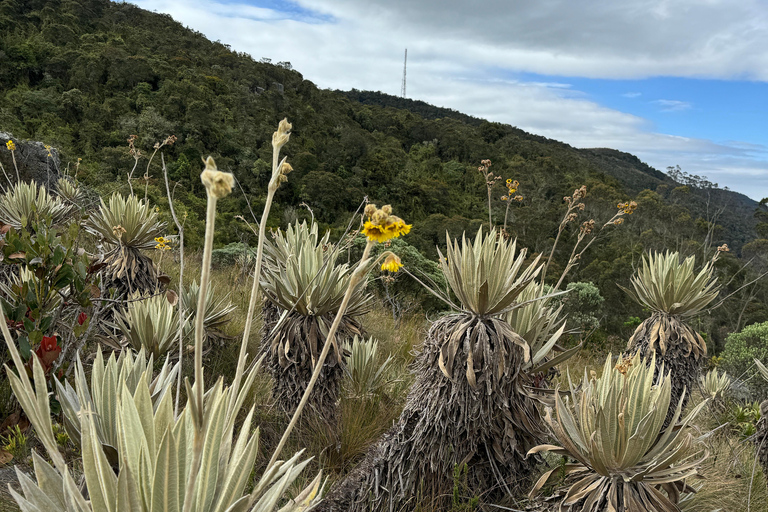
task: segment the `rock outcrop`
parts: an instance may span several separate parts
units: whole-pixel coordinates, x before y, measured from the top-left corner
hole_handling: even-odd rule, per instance
[[[55,189],[60,173],[60,160],[58,150],[52,147],[47,148],[42,142],[19,140],[9,133],[0,131],[0,163],[11,181],[15,183],[16,179],[16,168],[18,168],[19,179],[23,181],[34,181],[50,190]],[[7,148],[6,143],[10,140],[14,141],[15,147],[13,154]],[[0,180],[4,186],[8,183],[0,171]]]

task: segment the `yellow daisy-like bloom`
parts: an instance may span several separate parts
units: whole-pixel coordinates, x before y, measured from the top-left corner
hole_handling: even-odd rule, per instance
[[[367,205],[365,214],[369,216],[369,220],[364,223],[363,232],[367,237],[369,241],[384,242],[408,233],[412,225],[408,225],[400,218],[391,214],[391,206],[387,205],[377,210],[374,205]]]
[[[6,146],[8,150],[13,151],[16,149],[15,143],[11,140],[9,140],[6,142]]]
[[[381,270],[391,272],[396,272],[403,266],[399,257],[393,254],[387,256],[384,262],[381,266]]]
[[[383,226],[375,224],[367,220],[364,225],[363,232],[368,238],[369,240],[379,242],[384,242],[388,240],[393,237],[387,234],[386,230]]]
[[[412,225],[407,225],[403,220],[397,217],[393,217],[390,221],[385,227],[385,231],[392,234],[391,238],[399,237],[401,235],[408,234]]]

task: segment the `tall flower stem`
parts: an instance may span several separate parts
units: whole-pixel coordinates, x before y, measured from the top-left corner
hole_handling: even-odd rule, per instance
[[[209,157],[206,163],[206,167],[201,175],[201,179],[205,185],[208,199],[206,217],[206,225],[200,286],[195,323],[195,372],[194,393],[188,399],[195,404],[192,408],[195,431],[193,443],[193,457],[189,480],[186,489],[186,496],[184,502],[184,512],[191,512],[194,493],[202,458],[204,422],[204,380],[202,362],[205,304],[210,280],[212,247],[215,230],[215,223],[217,199],[230,193],[233,182],[233,175],[217,171],[213,158]]]
[[[236,392],[232,394],[228,407],[228,413],[232,413],[235,406],[245,367],[250,334],[256,305],[260,296],[259,285],[263,255],[263,247],[266,234],[266,225],[275,193],[279,186],[282,174],[281,170],[283,162],[279,161],[280,148],[287,142],[291,126],[285,119],[280,124],[278,131],[273,134],[273,141],[272,176],[269,183],[266,201],[259,226],[259,232],[257,246],[257,253],[254,272],[254,277],[239,355],[232,387]]]
[[[13,164],[14,164],[14,168],[16,173],[17,179],[17,183],[20,183],[20,177],[17,163],[15,157],[15,151],[11,151]]]
[[[300,402],[295,411],[292,418],[271,458],[266,471],[268,472],[276,462],[298,420],[303,409],[308,401],[312,391],[319,377],[325,360],[335,339],[335,336],[355,288],[366,274],[369,267],[368,262],[372,248],[377,242],[369,240],[365,248],[360,262],[351,276],[347,289],[327,336],[322,350],[316,363],[313,373]]]

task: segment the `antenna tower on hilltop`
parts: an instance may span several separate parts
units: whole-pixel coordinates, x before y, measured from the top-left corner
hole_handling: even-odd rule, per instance
[[[406,77],[407,55],[407,47],[405,50],[404,63],[403,74],[401,90],[401,97],[405,98],[406,96]]]

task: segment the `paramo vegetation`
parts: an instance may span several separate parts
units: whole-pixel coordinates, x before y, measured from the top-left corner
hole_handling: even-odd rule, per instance
[[[3,373],[0,377],[0,484],[0,510],[15,506],[28,511],[194,511],[543,510],[604,512],[763,510],[768,508],[768,400],[766,207],[673,167],[664,174],[612,149],[579,150],[503,125],[381,93],[321,91],[284,62],[254,61],[163,16],[103,0],[5,3],[0,8],[0,291]]]

